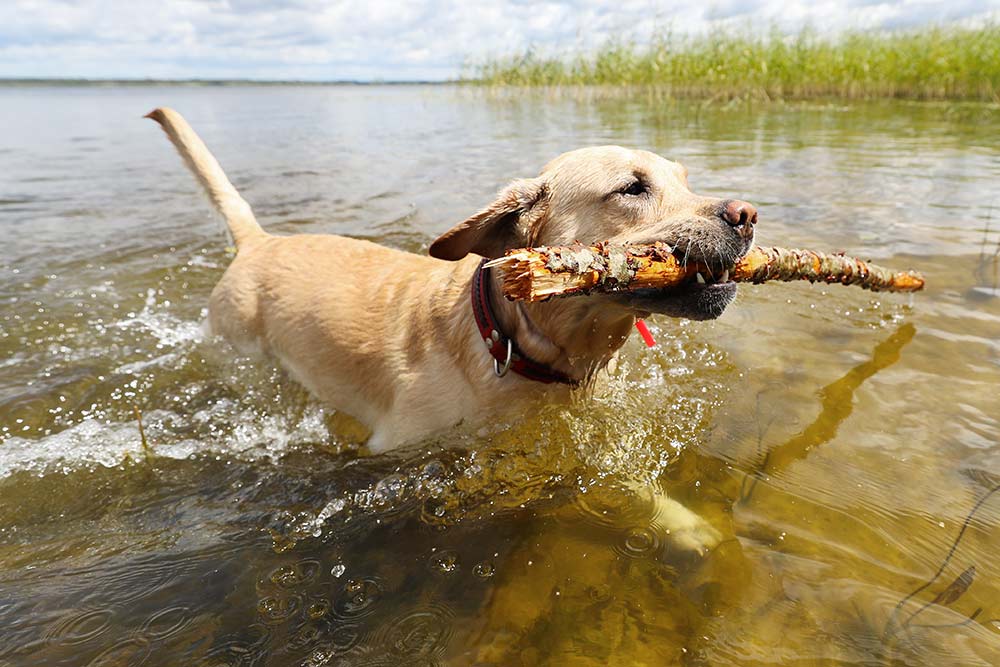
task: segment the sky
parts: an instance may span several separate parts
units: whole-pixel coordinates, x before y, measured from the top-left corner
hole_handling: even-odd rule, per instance
[[[0,0],[0,77],[319,80],[398,81],[445,80],[457,77],[468,64],[533,48],[545,54],[590,49],[613,37],[642,40],[655,32],[698,35],[710,30],[769,31],[774,27],[791,33],[807,25],[822,33],[853,29],[892,29],[951,22],[976,23],[1000,19],[1000,0],[689,0],[685,2],[640,0],[497,0],[493,2],[471,0]]]

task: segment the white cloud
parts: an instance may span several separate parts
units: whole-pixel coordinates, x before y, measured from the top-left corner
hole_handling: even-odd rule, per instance
[[[614,36],[642,39],[659,30],[696,34],[711,30],[796,29],[807,24],[823,30],[889,28],[958,20],[982,21],[1000,14],[1000,0],[818,0],[721,0],[665,3],[648,0],[542,0],[499,0],[495,2],[451,0],[368,0],[361,2],[306,0],[183,0],[167,2],[160,0],[8,0],[0,4],[0,76],[11,77],[335,79],[439,80],[457,76],[465,62],[516,52],[533,45],[545,53],[591,47]]]

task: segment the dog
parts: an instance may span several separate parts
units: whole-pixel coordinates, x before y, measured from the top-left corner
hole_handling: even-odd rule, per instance
[[[571,150],[548,163],[537,177],[513,180],[490,204],[435,239],[425,257],[350,238],[331,235],[274,236],[264,232],[209,150],[180,114],[166,107],[146,115],[159,123],[226,222],[237,247],[237,254],[210,296],[209,327],[244,353],[262,352],[276,359],[289,375],[325,403],[352,415],[372,430],[366,446],[375,454],[416,441],[464,422],[481,421],[543,401],[566,401],[610,362],[630,334],[637,318],[656,313],[699,320],[717,318],[736,295],[737,286],[727,278],[730,267],[753,246],[757,212],[748,202],[697,195],[689,189],[687,168],[650,152],[610,145]],[[502,256],[507,249],[600,241],[623,243],[666,242],[681,260],[703,263],[709,269],[681,288],[555,300],[542,303],[509,302],[500,295],[500,276],[482,266],[483,260]]]

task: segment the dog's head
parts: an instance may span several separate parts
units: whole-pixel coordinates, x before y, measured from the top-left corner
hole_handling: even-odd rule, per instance
[[[696,276],[690,283],[673,289],[597,297],[624,306],[638,313],[653,312],[694,319],[711,319],[719,316],[736,294],[736,284],[725,279],[727,270],[752,247],[757,213],[747,202],[696,195],[688,187],[686,167],[649,152],[604,145],[565,153],[546,165],[539,177],[513,181],[489,206],[446,232],[429,247],[431,256],[454,261],[472,253],[495,259],[511,248],[608,241],[620,243],[668,243],[682,262],[700,262],[709,267],[704,283]]]

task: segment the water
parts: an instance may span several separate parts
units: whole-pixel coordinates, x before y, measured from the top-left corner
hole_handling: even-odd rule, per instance
[[[626,665],[651,664],[726,665],[991,665],[1000,663],[1000,494],[987,496],[1000,481],[1000,292],[1000,114],[993,107],[893,103],[731,107],[580,95],[492,94],[442,87],[7,87],[0,94],[0,665]],[[200,329],[208,294],[228,261],[218,221],[159,131],[140,115],[163,103],[187,114],[270,231],[346,233],[417,252],[516,176],[532,175],[552,155],[587,144],[618,143],[648,148],[688,164],[695,191],[747,199],[759,206],[761,242],[851,252],[895,267],[923,269],[930,288],[913,298],[802,284],[746,288],[724,317],[710,324],[654,320],[655,350],[630,340],[618,369],[592,400],[567,408],[550,407],[480,432],[461,429],[407,451],[373,458],[358,451],[359,429],[350,419],[316,403],[278,370],[241,357]],[[633,482],[660,487],[708,520],[724,540],[704,557],[678,551],[657,528],[652,496]],[[149,448],[139,438],[135,410],[140,410]]]

